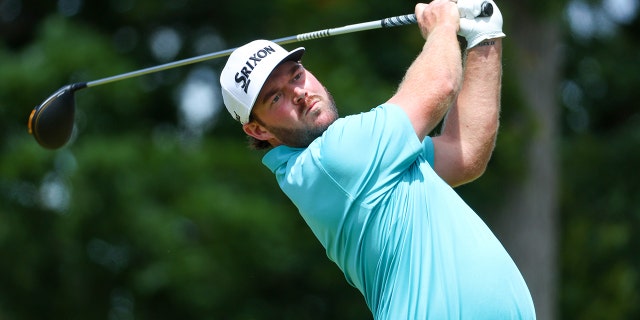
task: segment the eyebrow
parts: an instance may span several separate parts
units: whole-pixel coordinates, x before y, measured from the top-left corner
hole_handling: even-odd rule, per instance
[[[271,88],[270,90],[265,93],[261,100],[261,104],[266,104],[268,99],[280,89],[278,88]],[[298,70],[303,69],[303,67],[301,63],[298,62],[290,68],[288,72],[288,75],[295,74]]]

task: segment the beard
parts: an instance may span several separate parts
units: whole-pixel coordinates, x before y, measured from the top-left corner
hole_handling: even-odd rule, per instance
[[[267,129],[285,145],[296,148],[306,148],[316,139],[321,136],[334,121],[339,117],[337,108],[333,96],[326,90],[329,99],[328,104],[328,108],[323,110],[329,117],[329,121],[325,121],[319,124],[308,125],[302,128],[287,128],[275,126],[267,126],[263,124]]]

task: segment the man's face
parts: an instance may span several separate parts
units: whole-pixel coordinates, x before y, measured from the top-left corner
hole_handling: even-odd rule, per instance
[[[307,147],[311,142],[322,134],[338,117],[338,112],[332,97],[319,81],[298,62],[289,61],[281,64],[272,72],[259,94],[252,111],[254,120],[243,126],[245,132],[257,139],[269,141],[274,147],[282,144],[293,147]]]

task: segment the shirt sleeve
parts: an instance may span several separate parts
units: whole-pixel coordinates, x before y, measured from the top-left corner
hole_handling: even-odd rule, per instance
[[[416,162],[417,157],[424,156],[425,151],[429,144],[421,144],[406,113],[398,106],[391,104],[384,104],[365,113],[346,117],[335,122],[325,133],[319,141],[320,145],[316,156],[327,172],[351,197],[358,198],[362,193],[374,198],[394,186],[394,180],[410,166]]]
[[[433,142],[432,137],[428,136],[424,138],[423,145],[423,152],[426,159],[431,167],[434,168],[434,153],[435,151]]]

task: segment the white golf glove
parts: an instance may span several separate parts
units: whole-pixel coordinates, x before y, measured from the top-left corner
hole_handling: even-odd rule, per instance
[[[506,37],[502,30],[503,20],[500,10],[493,0],[458,0],[457,4],[460,12],[460,29],[458,34],[467,40],[467,49],[474,47],[483,41],[489,39]],[[481,11],[481,4],[487,1],[493,5],[493,14],[489,17],[478,17]]]

